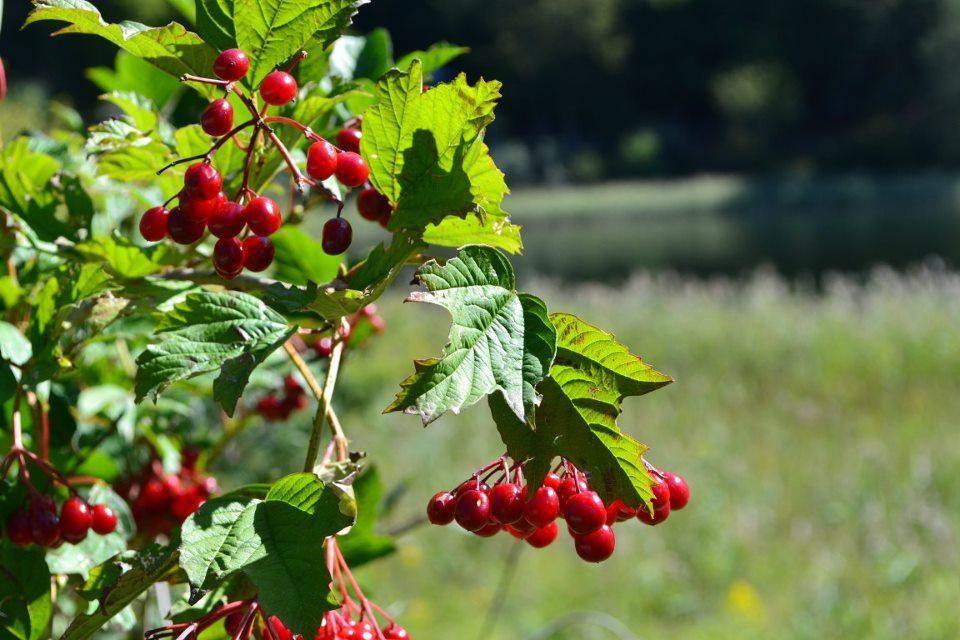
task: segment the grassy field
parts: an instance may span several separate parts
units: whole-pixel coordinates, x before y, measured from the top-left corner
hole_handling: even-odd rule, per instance
[[[746,281],[694,280],[669,276],[637,277],[620,287],[534,285],[553,310],[570,310],[606,328],[678,382],[661,391],[627,401],[621,426],[651,446],[652,461],[685,474],[694,491],[690,506],[655,529],[635,523],[619,524],[616,556],[599,567],[579,562],[566,535],[545,551],[522,548],[494,629],[484,625],[515,541],[505,536],[484,541],[454,528],[422,527],[402,537],[399,554],[360,571],[378,600],[400,615],[415,638],[542,639],[644,638],[943,639],[960,637],[960,448],[956,419],[960,412],[960,276],[927,271],[904,276],[878,270],[864,282],[828,278],[820,294],[790,287],[778,278],[758,273]],[[392,335],[347,362],[339,391],[346,429],[380,467],[388,485],[406,487],[387,524],[401,523],[418,514],[433,491],[451,486],[500,451],[484,404],[442,419],[424,431],[413,417],[379,414],[416,358],[437,354],[446,338],[447,318],[439,309],[397,303],[403,294],[397,290],[381,305]],[[297,466],[295,462],[232,470],[234,476],[269,475]],[[301,433],[289,433],[287,450],[272,460],[298,460]],[[238,445],[255,447],[264,440],[254,429]]]

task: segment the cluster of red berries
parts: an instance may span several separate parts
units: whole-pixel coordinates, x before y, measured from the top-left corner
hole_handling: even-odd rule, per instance
[[[290,118],[265,116],[233,83],[244,77],[249,69],[249,61],[245,53],[237,48],[221,52],[212,67],[219,80],[196,78],[192,80],[218,84],[226,93],[235,92],[251,111],[254,119],[235,128],[233,107],[226,97],[213,100],[200,116],[201,127],[207,134],[220,138],[202,160],[188,168],[184,176],[184,188],[177,194],[178,204],[170,211],[163,205],[148,209],[140,219],[140,232],[144,239],[155,242],[168,236],[176,243],[188,245],[199,241],[208,229],[218,239],[214,247],[212,259],[215,270],[226,279],[236,278],[244,269],[256,272],[265,270],[274,260],[275,248],[269,237],[280,228],[282,221],[279,207],[273,199],[256,194],[247,186],[245,173],[244,183],[232,201],[222,192],[223,178],[210,163],[210,156],[225,141],[247,126],[254,125],[269,132],[269,122],[298,125],[313,142],[307,151],[307,174],[320,182],[333,176],[346,187],[351,188],[366,184],[370,169],[359,153],[360,129],[359,121],[342,129],[337,136],[339,148]],[[297,82],[288,71],[275,70],[266,76],[259,86],[260,96],[267,105],[282,106],[293,100],[298,92]],[[323,227],[322,246],[326,254],[337,255],[344,253],[352,242],[352,227],[337,211],[337,216],[327,221]],[[362,215],[386,223],[392,210],[384,198],[368,187],[363,190],[358,201]],[[274,142],[289,161],[289,153],[273,135]],[[300,180],[314,184],[300,175]],[[252,162],[249,153],[245,162]]]
[[[255,409],[258,414],[267,420],[276,421],[286,421],[293,412],[307,408],[308,402],[304,389],[293,375],[287,375],[284,379],[280,389],[269,393],[258,400]]]
[[[355,618],[336,610],[326,613],[313,639],[314,640],[376,640],[380,637],[376,626],[363,617]],[[261,637],[276,640],[305,640],[301,634],[295,634],[276,616],[269,616],[263,626],[266,633],[262,633]],[[384,640],[409,640],[409,633],[402,627],[392,621],[379,632]],[[237,637],[241,632],[245,611],[238,611],[229,615],[224,621],[225,629],[231,637]]]
[[[78,495],[73,495],[65,500],[60,507],[59,517],[53,498],[37,494],[30,500],[29,504],[14,512],[8,518],[6,524],[6,535],[12,543],[19,546],[34,544],[42,547],[56,548],[65,543],[76,544],[86,539],[90,529],[101,536],[115,531],[117,524],[117,516],[111,508],[104,504],[91,505]]]
[[[557,539],[559,528],[556,519],[564,519],[578,555],[587,562],[602,562],[612,555],[616,545],[612,525],[635,517],[646,524],[654,525],[665,520],[671,508],[681,510],[689,501],[689,489],[683,477],[648,467],[654,481],[653,513],[644,508],[635,509],[616,499],[607,505],[590,486],[586,475],[569,462],[564,461],[556,471],[546,475],[541,486],[531,493],[523,480],[522,463],[511,465],[504,456],[481,469],[453,491],[441,491],[431,498],[427,506],[427,516],[431,523],[443,526],[455,521],[463,528],[482,537],[491,537],[503,530],[537,548],[547,547]],[[486,481],[497,478],[492,488]]]
[[[153,460],[136,475],[121,482],[115,489],[129,503],[140,533],[150,537],[160,534],[167,534],[180,524],[203,504],[209,496],[217,491],[217,479],[202,474],[196,468],[196,451],[188,448],[182,453],[182,464],[178,474],[166,474],[159,460]]]
[[[346,322],[340,330],[340,339],[344,345],[348,344],[355,327],[364,322],[369,323],[374,333],[379,334],[385,330],[386,324],[382,317],[378,315],[376,305],[371,303],[365,306],[358,312],[348,317]],[[324,335],[313,341],[312,346],[318,358],[329,358],[333,350],[334,342],[332,335]]]

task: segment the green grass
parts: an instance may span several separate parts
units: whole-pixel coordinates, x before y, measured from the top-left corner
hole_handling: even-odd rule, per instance
[[[532,286],[554,310],[567,310],[614,331],[621,340],[678,381],[665,389],[627,402],[620,426],[651,446],[650,460],[686,475],[694,493],[689,506],[655,529],[634,522],[618,525],[616,556],[598,567],[579,562],[565,533],[546,551],[523,548],[496,629],[482,633],[483,623],[514,540],[505,536],[483,541],[454,528],[422,527],[402,537],[399,554],[359,572],[377,600],[397,613],[416,639],[646,638],[935,639],[960,637],[960,439],[956,434],[960,407],[960,332],[960,276],[923,272],[904,277],[878,270],[865,284],[833,279],[820,294],[790,288],[778,278],[758,274],[745,282],[637,277],[620,288]],[[439,354],[448,325],[444,312],[421,305],[400,305],[397,290],[381,306],[390,334],[347,362],[339,391],[346,430],[380,467],[388,485],[406,487],[389,519],[394,524],[418,514],[433,491],[452,486],[500,451],[485,404],[443,418],[424,431],[413,417],[379,414],[416,358]],[[265,475],[295,468],[301,453],[294,444],[303,433],[291,433],[284,463],[263,468]],[[254,429],[240,445],[257,446],[264,437]]]

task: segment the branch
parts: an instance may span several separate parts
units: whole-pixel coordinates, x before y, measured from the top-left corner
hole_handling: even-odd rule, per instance
[[[305,471],[312,472],[316,464],[319,455],[324,421],[330,413],[334,418],[329,421],[337,454],[338,460],[346,459],[348,452],[348,441],[338,420],[330,407],[344,345],[342,340],[335,339],[322,392],[318,398],[318,407],[315,415],[304,466]]]

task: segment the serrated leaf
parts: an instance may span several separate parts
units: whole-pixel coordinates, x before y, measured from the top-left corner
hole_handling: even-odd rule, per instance
[[[224,496],[207,501],[183,523],[181,533],[180,564],[191,583],[199,588],[211,588],[222,579],[245,565],[261,545],[253,526],[256,506],[260,501],[247,498],[229,497]]]
[[[327,255],[322,249],[321,243],[310,236],[299,227],[291,225],[286,225],[270,237],[276,248],[275,269],[274,275],[279,280],[295,284],[303,285],[309,282],[324,283],[332,279],[337,275],[340,262],[340,257]]]
[[[135,382],[135,389],[138,401],[151,394],[155,397],[174,382],[214,371],[221,370],[213,385],[214,397],[228,414],[232,414],[253,370],[296,331],[296,326],[288,326],[284,318],[255,297],[237,292],[204,292],[190,295],[170,312],[164,315],[157,328],[163,341],[149,346],[137,359],[138,369]]]
[[[69,234],[69,227],[54,215],[59,202],[56,190],[51,187],[52,178],[61,168],[59,162],[48,154],[30,149],[30,138],[20,137],[4,146],[0,152],[0,207],[22,223],[17,225],[30,242],[35,245],[56,240],[60,236]],[[47,245],[48,249],[55,251],[54,245]]]
[[[127,556],[108,561],[112,564],[122,563],[123,571],[113,584],[98,583],[97,587],[101,590],[98,608],[92,613],[79,615],[73,619],[59,640],[86,640],[92,637],[109,621],[118,614],[152,585],[167,578],[176,571],[178,555],[176,547],[153,544]],[[111,575],[116,575],[116,571],[111,571]]]
[[[16,365],[22,365],[26,363],[32,355],[32,347],[28,339],[14,326],[4,321],[0,321],[0,359],[7,361]]]
[[[532,424],[526,424],[517,419],[499,393],[488,399],[492,415],[509,454],[517,460],[526,460],[525,475],[532,486],[537,487],[557,456],[564,457],[591,475],[591,484],[607,502],[617,497],[633,507],[652,498],[651,481],[641,457],[647,447],[621,431],[616,422],[623,398],[629,395],[640,395],[671,382],[670,378],[656,371],[633,355],[610,335],[569,314],[551,314],[550,319],[557,329],[557,356],[548,376],[536,388],[543,395]]]
[[[44,20],[53,20],[69,23],[53,35],[72,33],[98,35],[131,54],[147,61],[175,77],[185,74],[208,76],[217,52],[194,33],[174,21],[163,27],[151,27],[131,21],[113,24],[104,21],[98,9],[86,0],[32,0],[34,8],[27,17],[25,25]],[[197,89],[208,95],[215,93],[212,88],[204,85]]]
[[[75,247],[85,258],[93,262],[103,262],[111,273],[122,278],[136,279],[159,272],[166,263],[171,251],[167,245],[160,244],[149,247],[142,247],[121,236],[98,236],[79,244]]]
[[[25,640],[36,640],[47,637],[52,611],[50,580],[50,575],[45,564],[43,551],[37,547],[25,548],[18,548],[8,544],[0,543],[0,635]]]
[[[484,244],[514,254],[521,253],[523,248],[520,231],[521,227],[510,222],[508,218],[503,218],[470,214],[464,218],[454,217],[447,217],[437,225],[431,224],[427,226],[422,235],[424,241],[433,245],[457,248],[471,244]]]
[[[420,60],[425,77],[440,69],[456,58],[469,52],[469,48],[443,42],[431,46],[426,50],[417,50],[410,52],[402,57],[397,61],[396,66],[401,69],[408,68],[414,60]]]
[[[421,62],[413,61],[408,72],[394,69],[383,76],[377,86],[377,104],[364,113],[364,132],[360,148],[371,169],[370,181],[396,208],[388,226],[389,230],[409,229],[421,231],[431,224],[440,224],[446,216],[479,215],[485,227],[489,218],[507,221],[507,214],[501,209],[503,198],[508,192],[502,173],[496,167],[483,140],[484,129],[494,118],[493,111],[500,96],[500,83],[481,81],[470,87],[464,75],[424,92]]]
[[[395,401],[385,410],[418,414],[426,425],[449,410],[455,413],[495,391],[501,391],[509,407],[519,419],[526,420],[536,403],[534,388],[552,362],[556,340],[553,327],[546,319],[542,302],[531,296],[522,299],[515,290],[514,272],[508,260],[499,252],[488,247],[473,246],[465,248],[444,264],[431,260],[418,269],[416,280],[426,287],[426,291],[412,293],[407,301],[432,303],[446,308],[451,314],[452,326],[444,357],[415,361],[415,373],[404,381]]]
[[[325,47],[331,43],[348,27],[357,11],[367,0],[260,0],[254,3],[247,0],[200,0],[201,25],[219,41],[224,42],[233,34],[237,46],[246,51],[251,61],[249,75],[250,81],[254,87],[273,69],[313,42]]]

